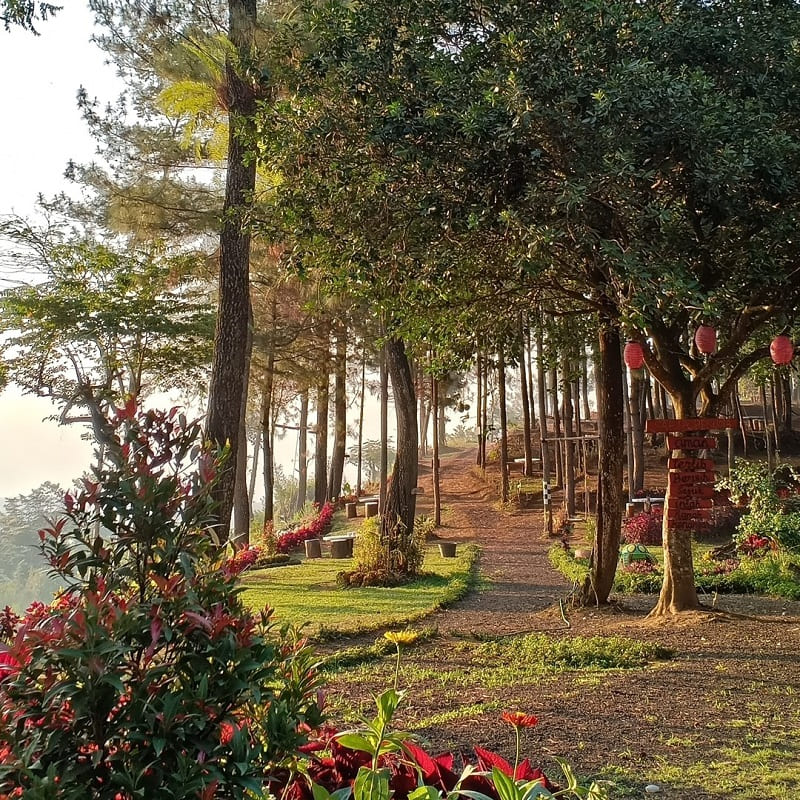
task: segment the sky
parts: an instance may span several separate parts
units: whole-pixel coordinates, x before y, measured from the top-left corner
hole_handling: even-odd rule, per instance
[[[7,33],[0,29],[0,106],[3,110],[0,128],[0,216],[13,213],[28,217],[34,213],[38,193],[50,196],[67,187],[62,175],[69,160],[88,161],[94,156],[94,146],[77,109],[76,94],[82,84],[90,94],[104,101],[113,99],[119,91],[114,68],[105,64],[102,52],[90,43],[92,18],[83,0],[63,0],[60,14],[39,25],[40,37],[17,29]],[[92,457],[91,443],[82,440],[79,426],[64,427],[43,420],[56,410],[46,399],[23,397],[11,386],[0,395],[0,497],[19,495],[48,480],[67,486],[88,467]]]

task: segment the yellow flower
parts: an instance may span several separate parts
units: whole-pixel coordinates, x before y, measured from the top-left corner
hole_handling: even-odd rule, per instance
[[[405,631],[388,631],[384,633],[384,638],[396,645],[410,645],[416,642],[419,638],[419,633],[414,631],[407,630]]]

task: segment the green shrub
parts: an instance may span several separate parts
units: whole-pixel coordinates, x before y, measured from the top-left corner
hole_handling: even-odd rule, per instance
[[[435,520],[431,517],[424,515],[420,515],[415,519],[414,534],[420,542],[424,542],[434,534],[436,527]]]
[[[298,726],[321,721],[315,695],[318,683],[312,654],[288,630],[278,630],[267,611],[253,617],[242,605],[234,573],[220,568],[221,560],[206,532],[214,508],[211,490],[220,462],[199,445],[201,429],[173,412],[139,412],[131,402],[109,421],[108,462],[113,465],[66,499],[66,516],[40,532],[42,552],[65,588],[51,605],[37,604],[21,619],[6,614],[0,626],[6,643],[0,665],[0,795],[21,789],[27,798],[76,800],[223,797],[239,800],[261,790],[266,773],[293,753],[304,740]]]
[[[738,502],[747,501],[748,511],[742,518],[737,528],[737,539],[744,540],[752,536],[770,537],[781,548],[787,551],[800,553],[800,497],[797,493],[800,483],[800,476],[789,464],[781,464],[773,472],[765,462],[752,462],[738,459],[728,477],[721,480],[719,486],[730,491],[732,499]]]
[[[354,565],[352,570],[342,572],[337,577],[337,581],[344,586],[390,586],[405,583],[419,574],[423,563],[425,538],[420,534],[415,524],[414,531],[409,534],[404,531],[393,537],[393,543],[383,539],[380,532],[380,517],[372,517],[364,520],[354,542]]]

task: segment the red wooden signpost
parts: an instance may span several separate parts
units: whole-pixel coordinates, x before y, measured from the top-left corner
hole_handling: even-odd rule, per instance
[[[677,433],[732,429],[738,427],[738,422],[734,419],[706,418],[689,418],[685,419],[652,419],[646,420],[646,433]]]
[[[714,471],[714,464],[712,459],[706,459],[683,457],[685,458],[670,458],[668,461],[668,469],[682,472],[705,471]]]
[[[668,447],[672,450],[690,450],[713,449],[717,448],[717,439],[713,437],[693,436],[674,436],[670,435],[668,437]]]
[[[695,531],[709,527],[712,513],[715,477],[713,460],[699,457],[700,451],[711,450],[717,447],[717,438],[705,435],[709,432],[737,427],[736,419],[697,418],[675,420],[669,419],[646,420],[647,433],[666,433],[668,446],[675,456],[668,459],[668,481],[664,511],[667,528],[674,531],[683,530]],[[696,435],[684,435],[692,432]]]

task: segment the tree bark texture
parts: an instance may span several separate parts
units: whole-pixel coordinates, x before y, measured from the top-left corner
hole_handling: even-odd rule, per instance
[[[589,403],[589,393],[588,388],[589,380],[589,359],[587,355],[585,347],[581,347],[581,375],[580,379],[581,393],[580,391],[584,419],[591,420],[591,411]]]
[[[298,438],[298,494],[296,507],[299,512],[306,503],[308,491],[307,487],[308,471],[308,428],[309,394],[308,388],[304,387],[300,395],[300,410]]]
[[[669,523],[669,510],[671,498],[671,492],[668,484],[664,510],[664,519],[662,531],[664,566],[664,579],[657,604],[650,616],[663,616],[696,609],[700,606],[696,591],[691,542],[691,531],[681,530]],[[691,389],[686,386],[669,393],[677,419],[696,417],[696,399]]]
[[[440,450],[438,432],[439,425],[438,396],[438,382],[435,376],[431,376],[431,407],[433,410],[433,447],[432,470],[434,514],[434,522],[436,527],[441,526],[440,472],[439,465]]]
[[[389,371],[387,361],[387,346],[385,343],[381,349],[379,370],[380,378],[380,453],[379,476],[379,508],[383,514],[387,500],[388,484],[388,408],[389,386]],[[399,448],[399,433],[398,435],[398,450]]]
[[[564,444],[564,497],[565,509],[568,517],[573,517],[575,513],[575,476],[576,472],[575,455],[575,444],[572,438],[575,434],[573,423],[574,416],[572,382],[569,378],[570,365],[564,357],[562,376],[563,388],[563,417],[565,439]]]
[[[530,327],[528,324],[525,328],[524,349],[523,357],[526,358],[526,366],[528,385],[528,392],[530,419],[531,429],[535,428],[537,424],[537,414],[534,403],[535,391],[533,375],[533,359]]]
[[[323,373],[320,377],[317,387],[316,400],[316,429],[315,452],[315,472],[314,501],[321,506],[327,500],[328,436],[329,396],[329,357],[326,351],[321,369]]]
[[[599,433],[597,519],[595,539],[588,576],[578,593],[577,600],[581,605],[606,604],[613,585],[618,559],[623,505],[623,464],[625,456],[623,373],[620,332],[615,321],[601,318],[598,347],[599,364],[596,373]]]
[[[486,354],[484,351],[483,376],[482,407],[482,437],[481,468],[485,471],[487,460],[487,445],[489,429],[489,417],[488,413],[489,403],[489,366],[486,359]]]
[[[328,498],[334,499],[340,496],[341,492],[346,451],[347,425],[346,415],[347,409],[346,379],[347,357],[347,329],[343,326],[337,330],[334,365],[334,437],[328,489]]]
[[[233,58],[228,57],[225,68],[229,121],[227,169],[220,238],[218,305],[209,393],[208,439],[219,448],[229,448],[230,455],[220,473],[214,493],[217,504],[215,524],[217,535],[222,542],[228,539],[233,500],[241,409],[243,403],[250,302],[249,285],[250,235],[247,225],[255,185],[256,163],[247,140],[247,129],[255,114],[255,99],[251,84],[239,73]],[[239,57],[239,63],[248,63],[253,45],[256,16],[256,0],[229,0],[229,38]]]
[[[526,366],[526,355],[525,338],[522,315],[519,316],[519,336],[520,358],[519,366],[520,374],[521,398],[523,414],[523,438],[525,465],[525,475],[530,476],[533,472],[531,432],[531,406]]]
[[[629,423],[631,430],[632,452],[633,457],[632,470],[632,494],[643,488],[645,471],[644,456],[644,422],[642,412],[642,403],[644,399],[643,386],[643,379],[632,374],[630,387],[629,406]]]
[[[362,352],[362,363],[359,406],[358,440],[357,447],[357,469],[356,486],[355,491],[357,496],[360,495],[362,484],[363,460],[363,440],[364,418],[366,380],[366,348]]]
[[[233,503],[234,537],[234,546],[238,549],[249,545],[249,533],[252,514],[249,500],[248,485],[247,406],[252,348],[252,316],[248,321],[248,330],[246,356],[243,380],[243,395],[241,401],[238,440],[236,454],[236,473]],[[253,310],[249,309],[251,315]]]
[[[274,348],[271,344],[262,390],[261,418],[260,422],[263,453],[263,479],[265,496],[264,501],[264,522],[271,522],[274,517],[274,456],[272,448],[272,400],[274,381]]]
[[[556,440],[554,443],[554,464],[555,482],[558,487],[563,487],[564,481],[563,450],[561,444],[558,440],[562,435],[561,419],[559,409],[558,378],[556,368],[550,369],[550,386],[551,404],[553,412],[553,420],[554,436]]]
[[[415,492],[418,476],[418,455],[416,401],[413,380],[403,341],[395,338],[388,338],[385,347],[387,370],[391,378],[395,407],[397,434],[397,453],[391,479],[388,483],[385,504],[382,510],[380,527],[381,537],[391,548],[402,537],[410,536],[413,532],[416,498]]]
[[[543,481],[549,483],[550,475],[550,466],[549,449],[545,440],[548,435],[546,397],[546,380],[544,367],[543,336],[541,327],[537,330],[536,337],[537,359],[537,392],[539,417],[540,451]]]
[[[483,451],[485,440],[485,433],[482,420],[482,359],[480,350],[478,348],[476,362],[476,428],[478,436],[478,448],[476,462],[477,466],[482,466],[483,462]]]
[[[501,499],[503,503],[507,503],[509,499],[508,449],[507,411],[506,406],[506,385],[505,358],[503,345],[499,345],[498,354],[498,365],[497,369],[498,379],[498,399],[500,422],[500,464],[501,486]]]

